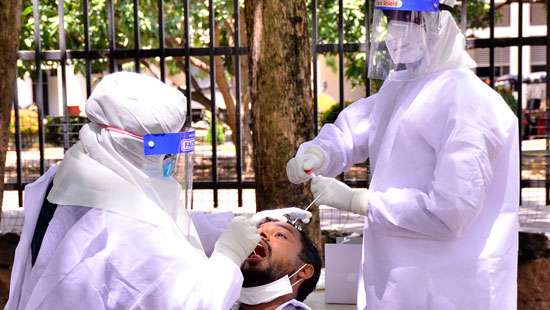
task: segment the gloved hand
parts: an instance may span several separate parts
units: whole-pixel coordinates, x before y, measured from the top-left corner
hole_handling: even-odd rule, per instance
[[[312,177],[311,172],[316,173],[324,164],[326,159],[323,152],[319,147],[311,146],[306,149],[302,155],[299,155],[289,160],[286,167],[287,171],[287,175],[290,182],[297,184],[304,183]]]
[[[311,212],[295,207],[291,207],[289,208],[285,208],[266,210],[257,213],[253,215],[252,219],[258,226],[265,222],[271,219],[282,222],[286,222],[290,219],[292,220],[297,219],[301,220],[305,224],[309,223],[312,216]]]
[[[232,260],[239,267],[255,248],[259,242],[261,238],[257,231],[256,223],[251,219],[240,216],[236,216],[230,223],[227,230],[222,233],[215,246],[212,256],[224,256]]]
[[[325,205],[346,211],[347,211],[366,216],[368,208],[368,199],[369,191],[366,189],[352,189],[344,183],[333,178],[329,178],[321,176],[314,176],[311,183],[311,191],[316,199],[318,198],[316,205]]]

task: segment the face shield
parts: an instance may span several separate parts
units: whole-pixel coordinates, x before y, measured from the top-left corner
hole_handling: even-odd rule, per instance
[[[186,209],[191,209],[192,203],[193,162],[192,159],[194,148],[195,131],[193,129],[183,132],[159,134],[150,134],[143,136],[144,156],[163,156],[162,167],[162,174],[161,178],[169,182],[178,184],[180,189],[178,199]]]
[[[440,5],[438,0],[376,0],[370,44],[368,77],[372,79],[408,80],[423,73],[423,68],[430,68],[430,37],[437,35],[439,27],[439,13]]]

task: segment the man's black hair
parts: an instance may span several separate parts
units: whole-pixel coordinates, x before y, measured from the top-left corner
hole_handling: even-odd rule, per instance
[[[306,298],[315,288],[320,276],[322,265],[322,260],[320,256],[319,251],[304,231],[300,231],[300,236],[302,247],[301,251],[298,256],[301,261],[306,264],[311,264],[314,269],[314,273],[312,277],[303,281],[300,286],[298,292],[297,296],[297,300],[304,301]]]

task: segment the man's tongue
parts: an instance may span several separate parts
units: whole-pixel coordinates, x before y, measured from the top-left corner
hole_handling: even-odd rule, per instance
[[[259,244],[255,249],[249,256],[246,260],[250,263],[256,263],[260,262],[266,255],[266,252],[262,245]]]

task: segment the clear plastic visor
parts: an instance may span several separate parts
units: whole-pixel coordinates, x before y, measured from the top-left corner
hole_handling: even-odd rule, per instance
[[[384,80],[387,79],[393,80],[408,79],[413,77],[415,72],[421,71],[422,66],[428,64],[430,52],[428,44],[428,32],[437,29],[439,12],[402,11],[398,10],[380,10],[376,9],[374,12],[369,54],[368,78]]]
[[[182,132],[175,133],[144,135],[144,154],[147,156],[163,156],[162,169],[162,177],[168,181],[174,181],[178,183],[181,190],[179,199],[184,205],[187,210],[192,208],[193,159],[195,131],[192,129]]]

